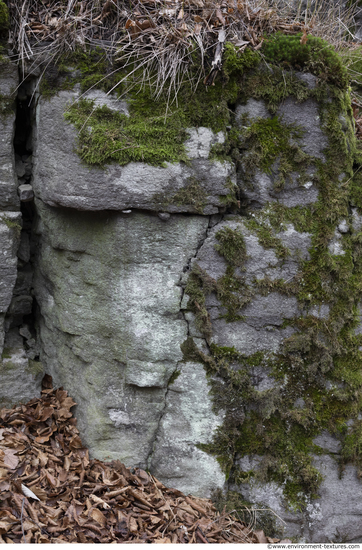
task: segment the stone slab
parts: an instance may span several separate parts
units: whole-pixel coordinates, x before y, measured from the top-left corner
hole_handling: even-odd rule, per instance
[[[84,210],[115,210],[140,209],[170,212],[198,212],[190,198],[190,204],[181,204],[174,196],[181,190],[187,188],[191,181],[197,181],[204,194],[203,213],[209,215],[224,209],[223,197],[230,193],[230,187],[235,181],[235,171],[232,163],[207,160],[207,156],[212,142],[219,142],[224,139],[222,135],[215,135],[208,129],[189,129],[190,136],[187,145],[191,162],[189,166],[179,163],[165,163],[165,167],[156,167],[143,163],[131,163],[122,167],[115,163],[106,165],[105,169],[85,166],[74,150],[76,145],[76,130],[64,120],[64,113],[68,105],[75,101],[78,96],[76,92],[61,91],[57,96],[47,100],[40,98],[37,109],[37,134],[35,142],[33,186],[35,195],[50,206],[62,206]],[[124,113],[124,107],[122,101],[118,108]],[[99,101],[105,101],[100,94]]]

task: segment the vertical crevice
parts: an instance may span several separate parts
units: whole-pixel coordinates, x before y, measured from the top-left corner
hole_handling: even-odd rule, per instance
[[[16,102],[16,110],[15,133],[13,142],[15,159],[15,168],[18,184],[18,193],[20,200],[20,208],[22,216],[22,226],[18,253],[17,278],[11,302],[5,320],[5,329],[9,340],[21,336],[26,354],[29,359],[38,360],[39,356],[36,343],[35,319],[36,305],[32,288],[33,277],[32,250],[32,230],[35,213],[32,185],[32,173],[33,131],[35,120],[35,102],[33,93],[36,83],[35,78],[26,78],[19,87]]]

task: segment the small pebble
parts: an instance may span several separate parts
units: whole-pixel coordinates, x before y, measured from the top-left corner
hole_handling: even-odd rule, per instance
[[[171,217],[170,213],[160,212],[159,211],[158,216],[162,221],[166,221]]]
[[[20,200],[20,201],[24,202],[28,202],[32,200],[33,200],[34,196],[33,187],[29,184],[23,184],[18,187],[18,192]]]

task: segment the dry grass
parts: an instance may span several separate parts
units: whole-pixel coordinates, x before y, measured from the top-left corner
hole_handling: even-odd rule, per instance
[[[261,46],[263,35],[280,30],[286,33],[306,32],[326,39],[338,49],[355,40],[352,31],[357,10],[356,4],[344,9],[340,2],[327,0],[306,0],[306,8],[302,10],[302,0],[224,0],[219,3],[205,0],[131,0],[127,2],[118,0],[9,0],[11,23],[10,38],[16,58],[23,70],[31,73],[40,65],[44,68],[65,53],[74,51],[78,48],[101,46],[111,61],[116,60],[123,68],[134,67],[135,58],[139,67],[143,67],[142,79],[151,84],[156,98],[167,85],[169,96],[176,96],[181,83],[187,79],[194,88],[204,77],[212,59],[219,32],[222,28],[226,35],[226,39],[242,49],[246,47],[257,49]],[[200,61],[195,72],[195,50]]]

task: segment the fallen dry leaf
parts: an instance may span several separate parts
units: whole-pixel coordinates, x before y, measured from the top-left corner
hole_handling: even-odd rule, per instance
[[[48,376],[44,381],[42,397],[31,400],[28,404],[0,410],[0,543],[19,543],[23,541],[23,528],[26,543],[40,544],[45,543],[67,544],[72,543],[139,543],[180,544],[214,542],[218,543],[263,542],[268,540],[262,531],[253,533],[241,522],[231,515],[218,513],[210,500],[187,496],[178,490],[165,487],[160,481],[140,468],[132,470],[118,460],[107,463],[96,459],[90,460],[88,451],[83,445],[74,419],[69,411],[74,402],[63,389],[51,389],[51,380]]]

